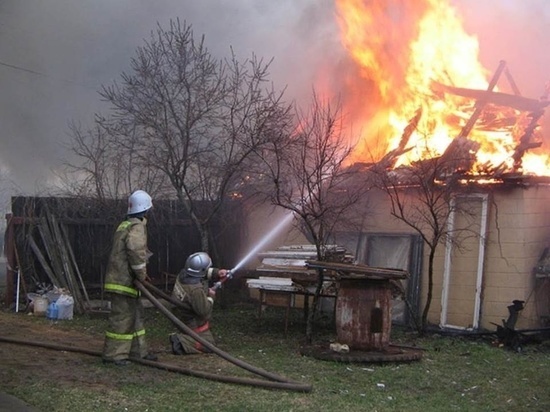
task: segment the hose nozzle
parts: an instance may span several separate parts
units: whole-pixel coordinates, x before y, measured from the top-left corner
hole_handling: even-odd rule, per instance
[[[222,279],[217,281],[213,286],[212,289],[215,290],[221,288],[222,284],[233,277],[233,271],[231,270],[227,270],[226,272],[226,276]]]

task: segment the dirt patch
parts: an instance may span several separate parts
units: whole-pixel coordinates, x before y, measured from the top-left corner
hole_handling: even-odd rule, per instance
[[[31,315],[0,311],[0,376],[0,386],[7,390],[24,385],[33,385],[48,381],[70,388],[84,385],[88,388],[94,388],[104,393],[114,389],[116,382],[143,384],[163,381],[171,378],[173,374],[163,370],[135,364],[123,367],[102,364],[100,355],[103,344],[103,334],[96,331],[86,333],[76,330],[65,330],[62,324],[52,322],[44,318],[39,319]],[[173,356],[166,345],[149,343],[152,351],[159,355],[160,361],[188,368],[192,367],[216,369],[221,360],[210,355],[188,356]],[[55,350],[28,344],[51,344],[67,346],[78,351]],[[6,342],[5,340],[25,341],[25,343]],[[80,353],[81,350],[92,353]]]
[[[0,328],[3,338],[27,342],[27,344],[0,342],[0,356],[2,360],[0,366],[0,382],[4,388],[16,387],[23,385],[35,384],[41,381],[55,382],[66,387],[84,384],[102,389],[107,388],[111,383],[108,375],[112,374],[102,363],[100,357],[78,352],[55,350],[29,344],[39,344],[49,343],[83,349],[88,351],[100,353],[103,339],[74,331],[61,330],[56,324],[43,319],[36,319],[28,315],[0,312]]]

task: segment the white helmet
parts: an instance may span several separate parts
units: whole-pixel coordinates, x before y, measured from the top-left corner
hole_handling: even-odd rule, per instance
[[[184,270],[187,275],[192,277],[201,278],[206,276],[208,269],[212,266],[212,261],[208,254],[204,252],[198,252],[191,255],[187,258]]]
[[[127,214],[131,215],[143,212],[149,210],[152,206],[152,199],[149,194],[142,190],[137,190],[130,195],[128,199],[128,210]]]

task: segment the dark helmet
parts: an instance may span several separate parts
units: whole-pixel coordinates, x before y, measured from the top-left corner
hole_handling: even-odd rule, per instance
[[[202,278],[206,276],[208,269],[212,266],[212,261],[210,257],[207,253],[203,252],[198,252],[189,256],[186,261],[184,270],[186,275],[197,278]]]

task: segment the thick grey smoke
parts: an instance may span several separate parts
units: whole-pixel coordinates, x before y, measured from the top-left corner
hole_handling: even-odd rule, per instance
[[[338,84],[337,67],[346,57],[339,40],[332,0],[207,0],[197,1],[163,0],[152,1],[136,0],[0,0],[0,75],[2,86],[0,96],[0,172],[7,170],[22,193],[38,193],[52,181],[51,171],[59,167],[68,154],[63,145],[68,141],[67,124],[73,120],[86,124],[103,108],[97,93],[101,86],[111,84],[128,66],[136,48],[141,45],[158,23],[166,27],[168,20],[178,18],[191,24],[196,36],[205,35],[206,44],[214,55],[224,57],[232,46],[240,58],[249,57],[252,52],[267,59],[274,58],[270,74],[278,90],[287,87],[286,98],[299,100],[310,94],[322,66],[325,73],[335,74],[332,84]],[[538,98],[549,75],[550,57],[545,48],[550,28],[550,2],[543,0],[452,0],[463,14],[467,32],[479,34],[482,61],[487,68],[496,68],[500,59],[506,60],[518,84],[526,96]]]
[[[494,71],[497,67],[500,60],[506,61],[509,71],[522,94],[527,97],[538,99],[544,94],[546,85],[550,82],[550,53],[548,53],[548,41],[550,34],[550,0],[453,0],[461,14],[463,18],[465,30],[470,34],[474,34],[478,37],[480,49],[480,61],[486,68]],[[547,107],[545,116],[542,120],[544,142],[542,147],[546,152],[550,152],[550,108]],[[506,85],[506,80],[502,79],[499,83]]]
[[[486,68],[496,70],[500,60],[505,60],[510,71],[523,95],[534,98],[540,97],[544,91],[545,82],[550,81],[550,53],[548,53],[548,44],[550,32],[550,0],[453,0],[461,14],[466,32],[477,35],[480,46],[480,60]]]
[[[257,0],[231,0],[182,1],[176,0],[145,1],[127,0],[5,0],[0,2],[0,76],[2,83],[0,98],[0,134],[1,138],[0,165],[7,170],[22,192],[40,193],[51,180],[51,170],[58,167],[68,155],[64,146],[68,139],[68,123],[73,120],[86,124],[102,106],[97,92],[101,87],[119,79],[121,72],[128,69],[131,58],[158,23],[166,27],[170,19],[178,18],[192,25],[196,38],[204,34],[206,44],[213,54],[222,58],[232,47],[240,59],[248,58],[253,53],[268,60],[275,57],[270,74],[278,89],[288,86],[289,96],[310,91],[317,62],[327,58],[326,44],[331,50],[338,44],[331,1]]]

